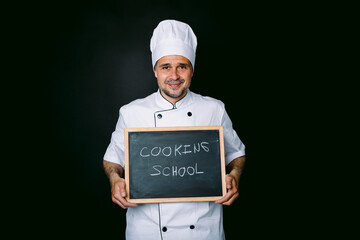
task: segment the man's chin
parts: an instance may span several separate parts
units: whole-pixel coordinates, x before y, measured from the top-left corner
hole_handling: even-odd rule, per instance
[[[185,89],[177,91],[169,91],[165,90],[165,91],[163,90],[164,93],[168,96],[174,98],[178,98],[184,95],[184,92],[185,94],[187,90]]]

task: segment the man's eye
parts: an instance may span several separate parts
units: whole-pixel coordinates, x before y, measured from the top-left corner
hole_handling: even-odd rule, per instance
[[[168,66],[164,66],[163,65],[162,69],[166,70],[170,68]]]

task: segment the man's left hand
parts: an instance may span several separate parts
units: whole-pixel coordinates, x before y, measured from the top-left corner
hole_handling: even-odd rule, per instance
[[[226,195],[222,198],[216,201],[215,203],[225,205],[230,205],[239,197],[238,186],[238,179],[232,175],[231,174],[227,174],[225,178],[226,185],[227,191]]]

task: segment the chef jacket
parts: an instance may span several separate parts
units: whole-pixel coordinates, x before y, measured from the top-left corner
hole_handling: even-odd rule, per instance
[[[165,99],[159,91],[152,94],[145,98],[136,100],[128,104],[121,107],[118,121],[115,130],[112,134],[111,141],[104,156],[104,160],[120,164],[124,169],[124,128],[155,127],[196,126],[215,126],[219,125],[223,126],[225,152],[225,159],[226,165],[236,158],[245,155],[245,147],[232,127],[232,123],[225,110],[224,104],[220,101],[210,97],[205,97],[188,90],[187,94],[180,100],[173,104]],[[126,239],[131,240],[175,240],[180,239],[195,240],[203,240],[207,239],[216,240],[225,239],[223,228],[223,214],[222,205],[211,202],[188,202],[186,203],[154,203],[140,204],[136,207],[128,208],[126,216],[127,223],[126,230]]]

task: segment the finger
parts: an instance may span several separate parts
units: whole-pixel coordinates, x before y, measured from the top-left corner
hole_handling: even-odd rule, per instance
[[[138,205],[135,203],[128,202],[125,198],[121,197],[119,200],[123,206],[124,205],[126,208],[130,207],[134,207]]]
[[[229,191],[227,193],[221,204],[226,205],[231,205],[235,200],[235,199],[239,197],[238,189],[234,187],[235,188],[233,188]]]
[[[126,186],[125,182],[120,182],[119,186],[118,184],[119,190],[121,197],[125,198],[126,196]]]
[[[117,204],[121,207],[125,209],[129,207],[133,207],[137,206],[137,204],[128,202],[125,198],[126,197],[125,182],[120,182],[114,186],[113,194],[112,198],[113,202]]]
[[[216,201],[215,202],[215,203],[220,204],[221,204],[228,201],[230,198],[232,194],[231,191],[231,186],[232,178],[230,176],[226,175],[225,181],[227,190],[228,190],[226,194],[220,199]]]
[[[226,202],[231,198],[232,194],[231,192],[228,192],[224,195],[225,196],[215,202],[216,203],[221,204],[225,202]]]
[[[235,191],[230,191],[222,198],[216,201],[215,203],[220,204],[226,205],[230,205],[238,198],[239,194],[237,190]]]
[[[237,198],[239,194],[238,195],[238,191],[236,187],[232,188],[226,193],[224,197],[216,201],[215,203],[227,205],[232,204],[236,198]],[[235,185],[235,180],[232,185],[236,186]]]
[[[120,187],[120,191],[121,197],[119,199],[122,204],[126,207],[133,207],[137,206],[137,204],[128,202],[125,198],[127,195],[126,191],[126,187],[124,186],[126,186],[125,182],[122,182],[119,187]]]
[[[231,196],[233,195],[232,192],[230,192],[230,191],[226,193],[224,197],[216,201],[215,203],[222,204],[230,200]]]
[[[114,203],[118,204],[121,207],[125,209],[129,207],[134,207],[138,205],[135,203],[128,202],[127,200],[118,193],[117,193],[115,194],[114,194],[112,199]]]
[[[124,202],[123,200],[123,204],[126,208],[133,207],[139,206],[135,203],[132,203],[125,200]]]
[[[232,184],[233,178],[228,175],[227,174],[225,179],[226,187],[227,189],[231,189],[232,188]]]
[[[125,209],[128,208],[124,206],[117,198],[113,196],[112,199],[112,201],[121,207],[121,208]]]
[[[223,202],[222,204],[225,205],[229,205],[233,204],[235,200],[239,197],[239,193],[237,192],[234,193],[234,194],[230,196],[231,197],[227,199],[229,200]]]

